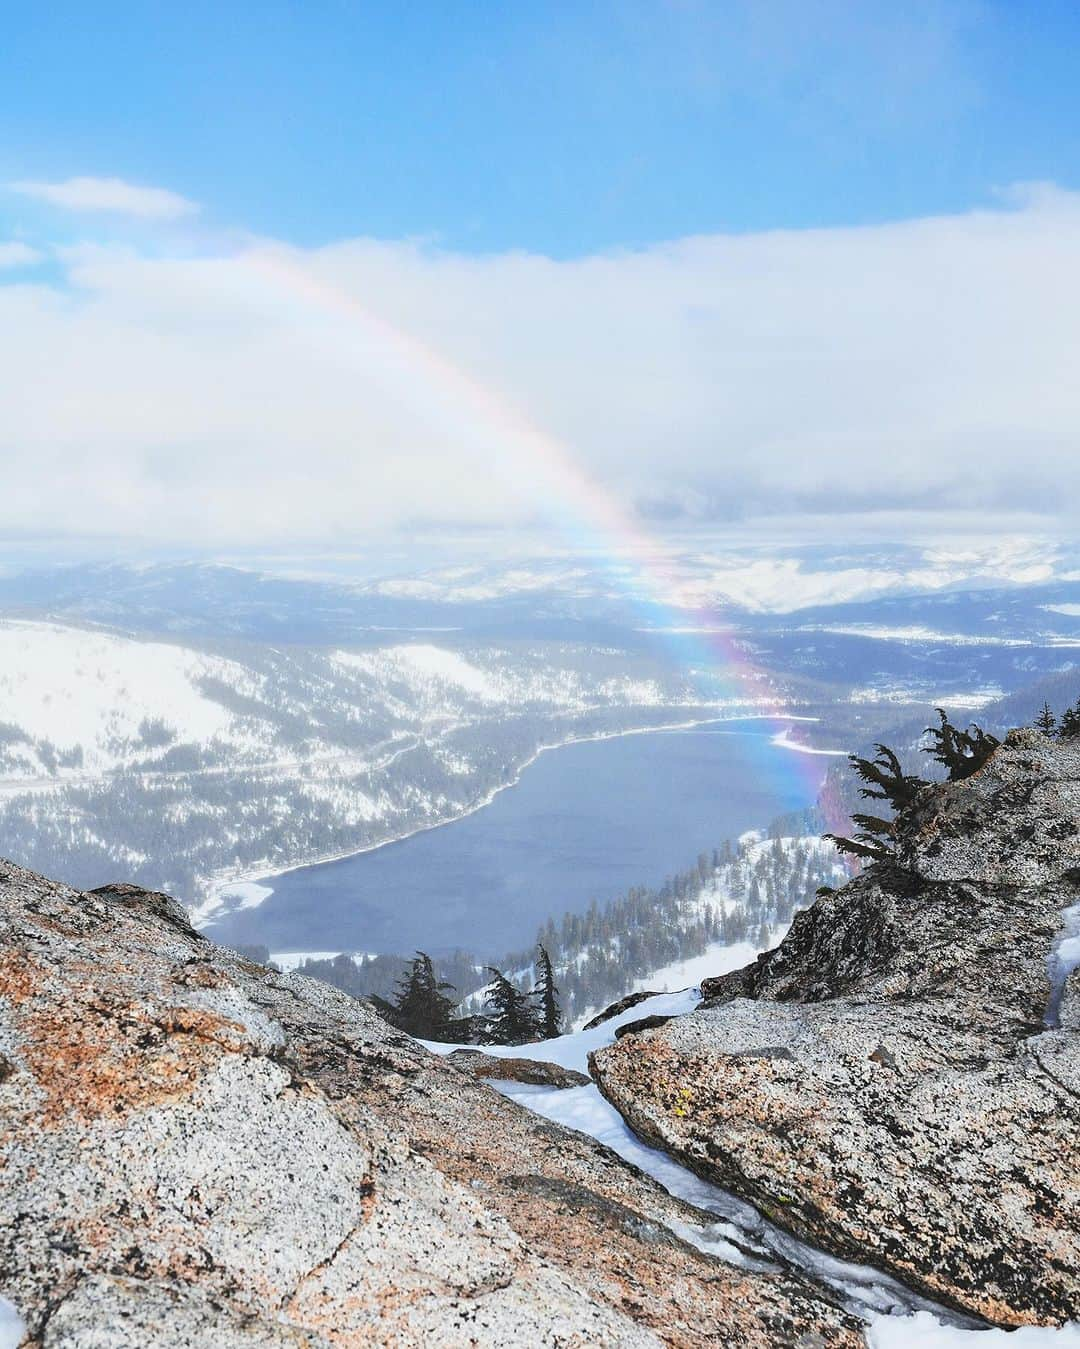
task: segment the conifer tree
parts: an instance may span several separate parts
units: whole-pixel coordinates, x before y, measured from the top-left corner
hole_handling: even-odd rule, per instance
[[[850,838],[828,833],[823,836],[831,840],[840,852],[871,861],[887,861],[893,859],[897,820],[914,802],[920,791],[929,784],[917,776],[904,774],[898,756],[886,746],[877,744],[875,758],[871,761],[852,754],[849,759],[865,786],[859,789],[862,797],[888,801],[896,815],[890,819],[855,812],[851,818],[860,829]],[[1000,740],[973,724],[963,731],[951,724],[944,709],[937,708],[941,724],[925,729],[933,743],[923,749],[947,769],[949,782],[965,779],[981,768],[1000,744]]]
[[[537,983],[531,995],[539,1002],[539,1028],[544,1039],[557,1038],[561,1033],[562,1014],[559,1004],[559,991],[555,984],[552,964],[546,947],[542,943],[537,946],[536,970],[537,976]]]
[[[485,1008],[490,1011],[490,1028],[495,1042],[509,1045],[522,1044],[535,1038],[538,1032],[537,1015],[528,995],[520,991],[501,971],[494,967],[487,967],[493,979],[485,992]]]
[[[437,979],[431,958],[425,953],[418,950],[405,976],[398,984],[396,1001],[393,1005],[393,1017],[395,1024],[408,1033],[419,1038],[438,1040],[446,1038],[447,1027],[456,1004],[454,1000],[447,996],[444,990],[456,991],[451,984]]]
[[[1044,702],[1043,708],[1033,721],[1033,726],[1047,736],[1052,735],[1057,724],[1057,720],[1048,703]]]
[[[890,748],[880,743],[875,746],[876,753],[873,760],[850,754],[849,761],[864,784],[859,793],[864,798],[886,801],[898,814],[910,806],[921,789],[928,784],[918,776],[905,774],[897,756]],[[851,820],[860,828],[852,838],[826,833],[824,837],[832,841],[840,852],[871,861],[887,860],[893,856],[892,843],[895,833],[895,820],[863,813],[854,813]]]
[[[1057,731],[1058,736],[1063,739],[1069,739],[1080,735],[1080,698],[1074,707],[1069,708],[1062,714]]]
[[[969,777],[985,764],[993,752],[1001,743],[999,739],[973,724],[964,732],[951,724],[944,709],[938,708],[940,726],[926,728],[926,733],[932,737],[932,744],[923,750],[948,769],[948,781],[958,781]]]

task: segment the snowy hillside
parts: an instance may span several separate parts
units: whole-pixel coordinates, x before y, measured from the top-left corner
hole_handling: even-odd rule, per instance
[[[654,889],[640,885],[606,904],[553,916],[538,930],[537,939],[551,955],[566,1025],[581,1026],[606,1005],[630,992],[676,990],[747,963],[781,940],[796,912],[813,904],[820,885],[841,883],[848,874],[832,844],[815,835],[771,835],[751,830],[733,845],[725,844]],[[330,983],[355,996],[392,999],[410,959],[409,955],[274,952],[262,956]],[[457,990],[461,1016],[483,1014],[492,959],[525,992],[533,985],[535,948],[503,954],[482,945],[478,936],[470,949],[441,954],[435,961],[439,977]]]
[[[61,780],[134,768],[145,771],[178,767],[178,748],[187,747],[187,768],[277,762],[376,750],[380,737],[404,737],[499,711],[538,708],[578,713],[593,707],[667,703],[679,696],[668,680],[632,678],[604,668],[604,658],[567,652],[561,665],[548,653],[492,649],[464,653],[426,643],[327,653],[248,648],[240,658],[228,658],[208,650],[49,622],[0,620],[0,785],[17,785],[26,779]]]
[[[0,851],[81,884],[99,883],[120,873],[177,892],[211,914],[218,882],[356,850],[456,817],[484,802],[544,745],[710,714],[685,681],[650,658],[607,648],[557,642],[486,645],[399,641],[357,650],[164,641],[46,620],[0,619]]]
[[[48,623],[0,621],[0,715],[5,741],[0,760],[4,778],[105,772],[131,762],[159,760],[174,742],[208,744],[215,740],[240,747],[229,734],[236,718],[202,689],[203,680],[218,679],[239,690],[252,691],[253,683],[237,663],[168,644],[136,641],[111,634]]]

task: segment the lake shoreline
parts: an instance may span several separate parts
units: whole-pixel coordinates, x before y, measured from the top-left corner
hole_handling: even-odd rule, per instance
[[[465,820],[487,807],[502,793],[518,785],[523,773],[546,753],[575,745],[620,739],[626,737],[683,731],[716,724],[757,721],[818,722],[821,718],[797,713],[772,712],[709,717],[573,736],[541,746],[517,767],[511,779],[494,787],[481,799],[452,816],[361,847],[309,858],[272,871],[245,867],[242,873],[232,873],[218,880],[211,880],[208,898],[201,904],[187,907],[193,926],[213,937],[212,929],[220,918],[224,917],[222,899],[238,886],[255,886],[266,892],[256,900],[225,911],[230,914],[240,910],[257,908],[274,893],[274,887],[267,883],[298,871],[328,865],[367,854]]]

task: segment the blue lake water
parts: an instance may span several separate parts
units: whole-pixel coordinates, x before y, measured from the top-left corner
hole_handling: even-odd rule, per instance
[[[657,885],[668,875],[691,866],[698,855],[751,828],[764,827],[776,814],[810,804],[828,760],[812,761],[770,743],[771,723],[749,722],[582,742],[546,752],[524,770],[518,784],[498,794],[490,804],[463,819],[342,860],[303,868],[264,880],[275,892],[258,907],[231,914],[208,930],[215,941],[265,944],[272,950],[438,951],[457,946],[490,956],[529,945],[545,918],[617,897],[635,884]]]

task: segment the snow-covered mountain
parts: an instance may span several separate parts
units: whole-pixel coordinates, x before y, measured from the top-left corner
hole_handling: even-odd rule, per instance
[[[0,850],[86,884],[125,872],[204,904],[216,880],[355,850],[461,815],[506,783],[542,745],[658,722],[691,715],[700,700],[687,682],[652,660],[613,649],[550,643],[452,647],[424,640],[356,650],[169,642],[56,621],[0,620]]]
[[[5,787],[46,776],[53,782],[125,770],[153,771],[190,767],[272,765],[300,758],[308,762],[345,753],[374,758],[386,747],[396,754],[420,732],[442,735],[459,724],[498,710],[580,712],[599,706],[656,705],[673,699],[672,682],[630,674],[599,652],[564,652],[560,662],[552,653],[488,648],[465,653],[423,641],[361,651],[247,648],[232,657],[201,647],[136,638],[105,630],[48,622],[0,619],[0,769]]]
[[[964,551],[874,544],[855,548],[695,545],[685,540],[667,551],[664,603],[647,590],[634,560],[553,554],[468,560],[409,574],[369,558],[363,566],[270,572],[209,562],[79,566],[0,573],[0,851],[84,885],[126,874],[208,908],[223,883],[357,850],[454,818],[490,799],[542,746],[785,699],[821,716],[825,745],[863,743],[906,715],[925,726],[927,703],[970,708],[1044,680],[1070,685],[1080,662],[1080,560],[1058,546],[1010,540]]]

